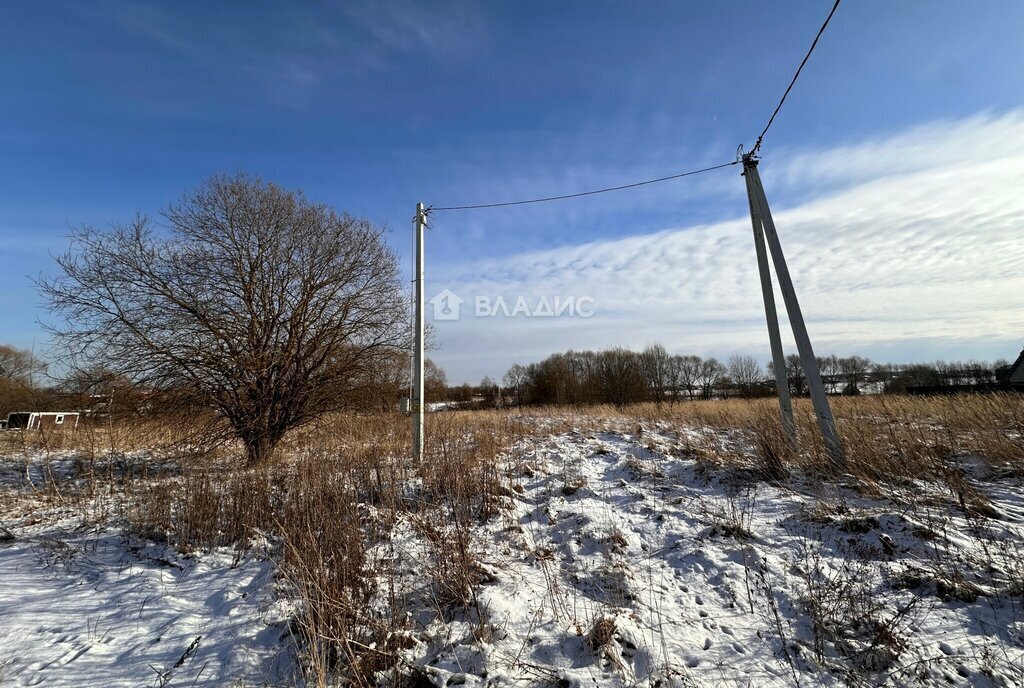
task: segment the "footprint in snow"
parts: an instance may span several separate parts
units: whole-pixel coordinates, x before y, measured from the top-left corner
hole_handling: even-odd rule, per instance
[[[69,652],[63,657],[59,660],[62,665],[68,664],[77,659],[82,655],[86,653],[90,648],[89,646],[85,646],[75,652]]]

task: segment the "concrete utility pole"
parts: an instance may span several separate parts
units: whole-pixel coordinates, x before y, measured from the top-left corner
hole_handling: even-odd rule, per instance
[[[778,326],[770,278],[763,260],[764,249],[763,238],[767,242],[783,296],[820,430],[826,447],[836,467],[843,471],[846,467],[843,448],[823,385],[797,297],[757,169],[757,161],[751,153],[743,157],[743,162],[760,269],[761,283],[773,353],[781,409],[784,425],[788,416],[792,424],[792,411],[785,379],[785,363],[781,355],[781,342],[776,345]],[[781,392],[786,387],[785,398]]]
[[[754,241],[769,336],[782,424],[792,449],[798,449],[796,431],[788,385],[785,360],[782,346],[776,306],[764,238],[763,226],[759,204],[755,202],[756,195],[752,187],[752,175],[744,173],[747,189],[753,228]]]
[[[415,311],[414,372],[413,397],[411,401],[411,413],[413,428],[413,459],[418,463],[422,457],[424,442],[423,436],[424,428],[424,335],[425,331],[424,316],[424,231],[426,223],[426,211],[422,202],[416,205],[415,228]]]

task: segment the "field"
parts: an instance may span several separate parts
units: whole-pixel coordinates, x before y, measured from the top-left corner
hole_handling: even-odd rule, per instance
[[[809,404],[797,401],[800,448],[791,447],[780,431],[774,401],[715,401],[613,408],[533,408],[429,413],[425,459],[415,466],[408,457],[408,418],[396,415],[340,415],[291,435],[273,463],[259,468],[241,468],[239,449],[195,446],[182,428],[156,421],[96,425],[62,437],[3,433],[0,488],[0,685],[105,686],[283,686],[376,685],[559,686],[1024,685],[1024,396],[835,398],[833,404],[848,458],[848,472],[836,475],[818,441]]]

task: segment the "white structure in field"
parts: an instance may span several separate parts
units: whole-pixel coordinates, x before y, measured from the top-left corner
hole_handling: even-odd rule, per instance
[[[7,429],[74,430],[77,426],[79,419],[79,412],[37,412],[24,411],[9,413],[3,427]]]

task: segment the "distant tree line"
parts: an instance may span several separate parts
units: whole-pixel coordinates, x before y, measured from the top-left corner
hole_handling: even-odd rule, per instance
[[[180,390],[172,386],[161,388],[136,382],[109,369],[99,366],[58,370],[34,352],[0,343],[0,420],[17,411],[77,411],[83,413],[83,419],[115,417],[121,419],[150,415],[173,413],[180,399]],[[397,409],[401,398],[409,395],[410,377],[410,358],[407,351],[396,350],[389,356],[380,358],[379,364],[366,370],[356,392],[348,395],[346,409],[358,411],[389,411]],[[427,402],[440,402],[452,399],[445,371],[428,357],[425,361],[425,395]],[[466,399],[472,398],[476,388],[466,385],[471,393]]]
[[[511,366],[499,384],[487,377],[478,386],[464,385],[446,389],[449,401],[487,405],[506,403],[518,405],[542,404],[573,405],[605,403],[619,406],[648,401],[672,404],[690,400],[734,397],[747,398],[775,396],[776,390],[773,364],[763,368],[753,356],[735,355],[723,362],[713,357],[671,354],[661,345],[655,343],[641,351],[618,348],[595,351],[570,351],[552,355],[537,363]],[[925,389],[932,391],[974,390],[997,385],[997,370],[1007,362],[986,363],[979,361],[913,363],[905,364],[878,363],[861,356],[841,357],[833,354],[816,359],[828,394],[899,394]],[[806,378],[798,355],[786,356],[786,379],[791,396],[808,395]]]

